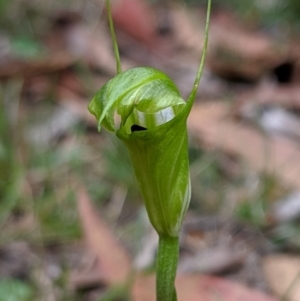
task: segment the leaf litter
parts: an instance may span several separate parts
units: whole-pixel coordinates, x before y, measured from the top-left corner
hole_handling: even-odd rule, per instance
[[[33,300],[98,300],[107,290],[113,301],[122,298],[127,291],[133,300],[154,300],[154,278],[134,269],[144,267],[151,271],[154,266],[155,239],[147,236],[141,201],[131,171],[123,161],[115,159],[125,153],[115,147],[104,134],[95,136],[96,125],[86,108],[91,95],[116,71],[102,1],[91,1],[88,5],[76,0],[73,7],[44,5],[31,2],[21,15],[17,4],[5,7],[25,25],[20,31],[9,26],[11,19],[3,19],[5,35],[1,37],[0,50],[1,106],[0,149],[1,181],[7,177],[3,162],[13,162],[8,181],[13,186],[0,186],[1,200],[9,209],[4,220],[1,213],[0,258],[0,292],[8,291],[8,282]],[[247,300],[276,301],[283,296],[288,300],[298,300],[297,292],[299,239],[298,198],[300,167],[298,163],[299,151],[299,38],[286,35],[282,37],[260,27],[255,18],[245,18],[217,5],[213,12],[208,59],[196,106],[189,119],[194,194],[181,239],[181,259],[177,282],[180,300]],[[114,5],[114,17],[125,69],[142,64],[157,67],[172,76],[184,95],[192,84],[194,69],[202,48],[203,9],[201,5],[181,7],[173,3],[151,4],[141,0],[124,0]],[[14,104],[16,120],[5,120],[8,102]],[[23,84],[17,95],[12,95],[9,85],[13,83],[20,78]],[[2,134],[12,130],[13,144]],[[22,195],[13,193],[13,187],[21,187]],[[135,7],[128,14],[124,12],[124,8]],[[286,281],[277,281],[284,272]],[[112,156],[105,155],[105,147]],[[113,165],[116,172],[109,172]]]

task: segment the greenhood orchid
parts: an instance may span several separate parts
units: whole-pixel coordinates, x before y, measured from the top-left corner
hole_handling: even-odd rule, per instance
[[[103,86],[94,97],[89,106],[89,111],[97,117],[99,129],[102,126],[108,130],[114,132],[125,143],[129,150],[136,177],[145,202],[148,214],[152,224],[159,234],[175,237],[179,234],[183,218],[189,203],[191,190],[190,186],[186,121],[190,107],[180,96],[179,92],[172,80],[165,74],[155,69],[146,67],[130,69],[119,74]],[[114,117],[116,112],[121,118],[121,123],[118,129],[115,124]]]
[[[159,235],[159,244],[157,258],[157,266],[156,291],[157,301],[177,301],[174,284],[178,260],[179,248],[179,234],[184,217],[190,201],[191,189],[189,171],[187,126],[186,122],[194,101],[203,69],[207,49],[209,20],[211,5],[211,0],[208,0],[208,4],[203,51],[193,88],[187,101],[183,100],[175,84],[167,75],[160,71],[149,67],[138,67],[122,72],[117,44],[114,31],[109,0],[106,1],[109,23],[112,37],[118,74],[104,85],[95,95],[89,105],[89,110],[97,118],[99,130],[103,127],[117,136],[128,148],[134,170],[146,207],[150,221]],[[120,123],[116,122],[116,114]]]

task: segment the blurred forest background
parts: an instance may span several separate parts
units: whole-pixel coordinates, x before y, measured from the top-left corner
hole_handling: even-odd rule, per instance
[[[30,0],[0,0],[0,301],[21,301],[37,300],[54,301],[115,301],[119,300],[154,301],[154,269],[157,238],[149,223],[125,149],[114,136],[103,131],[98,134],[96,121],[87,110],[88,102],[99,88],[116,73],[112,47],[103,0],[68,0],[52,1]],[[196,103],[189,119],[191,177],[193,190],[191,204],[182,230],[177,287],[180,301],[239,301],[300,301],[300,293],[300,112],[300,2],[296,0],[227,0],[213,0],[208,56]],[[167,73],[177,84],[184,98],[188,95],[193,83],[202,49],[206,4],[204,0],[173,1],[139,0],[114,0],[113,15],[119,43],[123,70],[137,66],[153,66]]]

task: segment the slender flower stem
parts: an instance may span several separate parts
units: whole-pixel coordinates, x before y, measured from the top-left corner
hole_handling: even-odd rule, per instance
[[[159,242],[157,258],[156,267],[156,301],[177,301],[176,291],[174,283],[175,281],[177,267],[179,254],[179,241],[178,237],[165,237],[159,236]]]
[[[112,14],[111,9],[110,0],[106,0],[106,5],[108,16],[109,26],[113,44],[115,57],[116,61],[116,66],[117,72],[118,74],[122,72],[121,67],[121,63],[119,53],[118,45],[115,34],[114,26],[112,18]]]

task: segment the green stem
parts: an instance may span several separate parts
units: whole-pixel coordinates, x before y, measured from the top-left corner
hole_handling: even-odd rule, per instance
[[[115,34],[114,26],[112,18],[112,14],[111,9],[110,0],[106,0],[106,4],[110,31],[112,39],[114,51],[116,62],[116,66],[117,72],[118,74],[122,72],[121,67],[121,63],[119,53],[118,45]]]
[[[179,241],[178,237],[164,237],[160,236],[158,250],[156,266],[156,301],[177,301],[176,291],[175,286],[175,280],[178,261],[179,253]]]
[[[198,70],[194,83],[193,87],[188,99],[188,102],[191,102],[191,106],[192,105],[195,99],[199,84],[201,78],[203,73],[204,65],[205,62],[208,45],[209,28],[211,9],[211,4],[212,0],[208,0],[207,9],[206,19],[205,30],[204,42],[203,49],[199,66]]]

